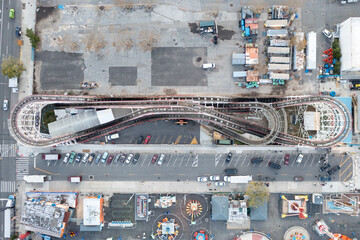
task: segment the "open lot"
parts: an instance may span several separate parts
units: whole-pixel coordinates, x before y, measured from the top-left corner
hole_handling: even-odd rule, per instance
[[[111,163],[110,165],[90,163],[63,163],[62,160],[49,162],[42,160],[40,156],[36,159],[36,168],[52,173],[54,180],[65,180],[66,176],[73,176],[82,175],[84,180],[89,180],[88,176],[94,176],[96,180],[109,180],[113,181],[117,180],[136,181],[156,180],[165,181],[194,181],[198,176],[225,175],[224,170],[227,168],[237,168],[239,175],[252,175],[254,180],[264,179],[264,177],[274,178],[278,181],[293,181],[295,175],[304,177],[304,181],[316,181],[319,175],[326,175],[326,172],[320,172],[321,163],[319,161],[322,155],[318,154],[304,154],[304,160],[299,164],[294,162],[299,153],[291,153],[289,165],[283,165],[284,153],[256,154],[234,154],[233,158],[229,164],[225,162],[226,154],[203,154],[181,153],[166,154],[164,163],[160,166],[151,162],[153,155],[158,153],[143,153],[139,150],[141,154],[139,161],[135,164],[123,164],[119,162],[118,164]],[[340,165],[341,169],[330,177],[335,181],[346,181],[352,178],[353,167],[352,158],[349,156],[341,156],[329,155],[329,163],[333,166]],[[250,160],[255,157],[263,157],[264,161],[260,164],[251,164]],[[267,166],[270,161],[281,165],[281,170],[275,170]],[[30,165],[30,174],[39,174],[42,172],[31,167]]]

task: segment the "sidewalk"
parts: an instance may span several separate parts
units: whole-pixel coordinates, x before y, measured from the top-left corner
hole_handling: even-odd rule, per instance
[[[35,30],[36,16],[36,0],[22,0],[21,3],[26,7],[22,9],[22,16],[21,27],[23,34],[22,36],[23,44],[20,49],[20,59],[23,63],[26,70],[22,74],[19,81],[19,85],[18,98],[19,100],[27,96],[32,95],[33,89],[33,78],[34,62],[32,58],[32,47],[28,37],[24,36],[27,28]]]

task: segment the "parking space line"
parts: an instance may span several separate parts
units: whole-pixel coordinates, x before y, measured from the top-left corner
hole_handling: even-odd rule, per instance
[[[134,138],[135,137],[131,137],[130,142],[129,140],[129,144],[131,144]]]
[[[241,156],[243,155],[239,154],[239,156],[237,160],[236,161],[236,162],[234,166],[236,166],[238,162],[239,161]]]
[[[175,166],[177,159],[179,155],[177,153],[173,166]]]
[[[344,183],[350,176],[351,175],[354,173],[351,171],[347,176],[347,177],[343,179]]]
[[[59,166],[61,167],[64,162],[62,160]]]
[[[161,143],[162,144],[163,144],[165,139],[166,139],[166,137],[165,135]]]
[[[157,144],[157,142],[160,136],[157,136],[156,141],[155,139],[155,144]]]
[[[224,166],[226,161],[224,160],[223,164],[220,166],[223,167]],[[226,157],[225,158],[226,160]]]
[[[305,156],[307,157],[304,163],[304,168],[305,168],[307,163],[309,159],[309,155]]]
[[[222,154],[215,154],[215,166],[216,168],[221,158]]]
[[[150,160],[148,164],[148,166],[150,166],[152,157],[151,156],[150,154]]]
[[[182,137],[182,135],[179,135],[176,140],[174,144],[178,144],[180,141]]]
[[[280,155],[275,155],[276,157],[274,162],[276,163],[279,156]],[[281,157],[280,159],[280,163],[278,164],[281,164]]]
[[[310,167],[311,167],[315,159],[315,155],[313,155],[313,158],[311,162]]]
[[[266,165],[267,166],[268,166],[270,161],[271,161],[272,155],[273,154],[271,154],[269,159]]]
[[[198,154],[196,154],[193,160],[192,167],[198,167]]]
[[[341,167],[347,162],[350,157],[351,159],[351,156],[349,156],[345,161],[340,164],[340,168]]]
[[[185,167],[187,167],[189,161],[191,157],[191,154],[190,154],[188,159],[187,159]]]
[[[187,154],[185,154],[181,161],[179,165],[181,167],[183,161],[186,155]]]
[[[242,162],[240,167],[242,167],[242,166],[244,163],[248,155],[247,154]]]
[[[170,157],[168,161],[167,162],[166,166],[168,166],[170,164],[172,156],[174,155],[170,154]]]
[[[143,166],[145,162],[148,155],[147,154],[143,155],[145,156],[143,160],[143,162],[141,166]],[[139,160],[140,160],[140,159],[139,158]]]
[[[263,158],[263,160],[265,160],[267,155],[265,154]],[[259,166],[260,168],[262,165],[263,161],[262,161]]]
[[[167,144],[170,144],[172,139],[172,136],[170,136],[170,138]]]

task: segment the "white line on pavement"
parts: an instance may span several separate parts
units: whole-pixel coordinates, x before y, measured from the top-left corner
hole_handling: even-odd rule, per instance
[[[176,155],[176,157],[173,165],[174,167],[176,163],[179,155]]]
[[[167,162],[166,166],[168,166],[170,164],[171,160],[171,159],[173,155],[171,153],[169,160]]]
[[[181,166],[184,159],[186,155],[185,154],[181,161],[179,165],[180,166]]]
[[[311,167],[315,159],[315,155],[313,155],[313,158],[311,163],[310,166]]]
[[[143,162],[141,166],[143,166],[145,162],[148,155],[147,154],[143,155],[145,156],[143,160],[141,161]],[[139,160],[140,162],[140,159]]]
[[[234,166],[236,166],[242,155],[240,154],[237,160],[236,161],[236,162]]]
[[[191,154],[190,154],[188,159],[187,160],[185,167],[187,167],[188,164],[191,157]]]

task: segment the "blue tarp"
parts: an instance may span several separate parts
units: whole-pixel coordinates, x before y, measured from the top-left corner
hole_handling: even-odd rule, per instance
[[[352,115],[352,101],[351,97],[336,97],[336,99],[340,100],[348,109],[350,111],[350,115]],[[350,134],[344,139],[343,143],[347,143],[348,144],[352,142],[352,135],[350,131]]]
[[[59,5],[58,8],[60,9],[64,9],[64,5]]]
[[[249,36],[250,34],[250,27],[246,27],[248,28],[245,28],[245,36]]]

